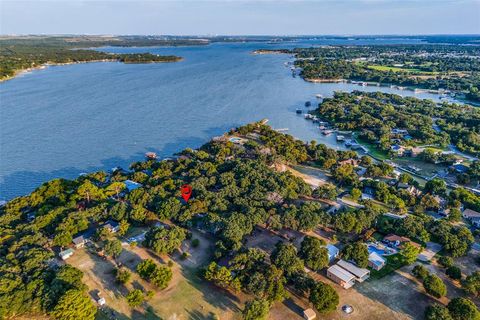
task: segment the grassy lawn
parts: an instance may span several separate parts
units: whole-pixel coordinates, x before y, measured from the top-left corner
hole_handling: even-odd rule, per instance
[[[379,271],[373,270],[372,270],[370,275],[370,279],[379,279],[387,275],[404,266],[405,264],[400,254],[396,254],[388,256],[385,257],[387,261],[386,265],[380,270]]]
[[[374,70],[380,71],[401,72],[411,73],[420,74],[430,75],[437,74],[434,72],[429,72],[420,70],[422,69],[415,68],[409,67],[411,68],[397,67],[390,66],[374,65],[368,65],[368,68]]]
[[[354,134],[354,138],[362,145],[369,149],[368,155],[369,154],[375,158],[382,160],[390,159],[387,152],[384,151],[378,148],[376,145],[369,142],[361,138],[356,134]]]

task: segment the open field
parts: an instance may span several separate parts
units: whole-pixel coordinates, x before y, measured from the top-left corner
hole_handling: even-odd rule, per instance
[[[114,314],[117,319],[173,319],[177,320],[190,319],[207,319],[217,315],[224,319],[239,319],[239,313],[242,307],[244,299],[244,295],[235,296],[229,292],[222,290],[203,280],[199,275],[198,270],[209,262],[212,243],[207,237],[193,230],[193,238],[200,239],[200,245],[196,248],[189,247],[190,241],[185,242],[181,250],[189,252],[189,257],[183,261],[180,257],[182,255],[178,252],[170,256],[158,256],[142,247],[134,247],[124,244],[124,250],[117,260],[132,271],[132,281],[125,286],[116,283],[113,271],[115,267],[114,262],[110,260],[104,260],[96,255],[89,252],[85,249],[78,250],[67,262],[83,271],[84,275],[83,281],[89,288],[88,292],[94,297],[100,292],[107,302],[103,312],[98,314],[97,319],[109,319],[108,315]],[[142,260],[148,258],[152,259],[159,264],[166,263],[171,259],[174,263],[172,268],[173,277],[168,287],[160,291],[139,277],[135,270],[137,264]],[[124,297],[133,288],[155,291],[155,295],[140,308],[133,309],[128,306]]]

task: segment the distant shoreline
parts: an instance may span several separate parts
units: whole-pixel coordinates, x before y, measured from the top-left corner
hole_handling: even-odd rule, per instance
[[[127,64],[145,64],[162,63],[166,63],[179,62],[185,59],[181,57],[177,57],[179,58],[172,61],[129,61],[125,62],[118,59],[106,59],[86,60],[82,61],[62,62],[49,62],[42,64],[38,66],[22,69],[15,70],[14,74],[0,79],[0,83],[6,81],[11,80],[23,74],[26,74],[36,70],[42,70],[47,68],[50,66],[60,66],[78,64],[92,63],[105,62],[115,62]]]

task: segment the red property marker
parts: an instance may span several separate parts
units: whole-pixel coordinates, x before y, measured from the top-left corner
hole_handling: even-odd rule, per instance
[[[192,191],[192,187],[189,185],[187,184],[185,184],[181,186],[181,192],[182,196],[186,203],[189,199],[191,195]]]

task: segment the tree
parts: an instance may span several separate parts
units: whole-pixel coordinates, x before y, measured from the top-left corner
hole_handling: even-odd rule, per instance
[[[311,290],[309,300],[320,313],[327,313],[336,309],[336,308],[339,303],[339,297],[334,288],[327,284],[321,282],[317,282]]]
[[[366,268],[368,265],[368,258],[369,254],[367,246],[363,243],[361,242],[357,242],[353,244],[348,244],[343,250],[343,254],[345,259],[348,260],[353,260],[358,266],[362,268]]]
[[[105,195],[102,189],[96,186],[89,180],[85,180],[83,184],[78,188],[77,193],[78,197],[81,199],[85,199],[88,203],[92,200],[100,200],[105,198]]]
[[[113,182],[105,188],[105,192],[106,196],[111,196],[115,194],[117,197],[118,198],[121,191],[126,188],[126,186],[124,182]]]
[[[450,315],[448,309],[442,305],[438,304],[434,304],[427,307],[425,313],[425,320],[453,320],[453,319]]]
[[[141,262],[137,265],[136,269],[140,277],[149,281],[155,285],[160,289],[163,289],[167,287],[172,278],[173,274],[170,268],[166,266],[162,265],[158,266],[154,261],[150,259],[146,259]]]
[[[123,250],[122,246],[121,241],[117,239],[112,239],[114,240],[107,240],[104,248],[105,254],[105,255],[114,257],[115,258],[119,256]]]
[[[439,298],[445,296],[447,292],[447,289],[444,283],[438,276],[431,274],[424,279],[423,283],[424,287],[428,294],[429,294],[437,298]]]
[[[452,266],[454,262],[452,258],[448,256],[440,256],[442,257],[438,258],[438,263],[444,267],[447,268]]]
[[[61,231],[55,235],[53,242],[54,245],[63,247],[69,245],[72,241],[73,239],[71,233],[67,231]]]
[[[163,254],[167,254],[172,253],[175,249],[179,248],[182,242],[186,238],[186,234],[185,230],[179,227],[174,226],[170,229],[160,227],[156,227],[149,230],[145,236],[144,244],[148,247],[153,249],[156,253]]]
[[[480,297],[480,271],[476,271],[474,272],[468,276],[466,278],[462,286],[468,293],[478,297],[479,295]]]
[[[430,193],[434,195],[445,195],[447,188],[445,181],[443,179],[435,178],[430,180],[425,184],[425,186],[424,191]]]
[[[361,196],[362,194],[361,190],[357,188],[352,188],[352,191],[351,189],[350,194],[353,200],[357,201]]]
[[[143,292],[139,289],[134,289],[127,294],[126,299],[130,307],[137,307],[141,305],[142,304],[144,300],[144,296]]]
[[[455,280],[460,280],[462,276],[461,270],[459,267],[455,266],[451,266],[446,269],[446,274],[451,278]]]
[[[410,243],[406,243],[403,248],[400,252],[400,254],[406,264],[411,264],[415,262],[419,253],[420,253],[418,248],[414,246]]]
[[[322,242],[318,239],[310,236],[306,236],[302,242],[300,250],[299,255],[304,261],[306,266],[311,269],[315,271],[319,270],[327,266],[329,262],[328,251],[325,247],[322,246]]]
[[[412,273],[415,277],[419,279],[424,280],[429,274],[428,270],[422,265],[418,264],[412,269]]]
[[[130,226],[130,224],[125,220],[121,220],[119,223],[119,229],[117,233],[121,236],[122,236],[126,234]]]
[[[160,289],[163,289],[167,287],[172,278],[173,274],[170,268],[166,266],[160,265],[162,266],[157,266],[150,276],[149,279],[152,283]]]
[[[295,248],[293,244],[287,244],[280,242],[278,242],[275,249],[271,255],[271,260],[273,264],[284,271],[287,276],[289,276],[296,272],[303,270],[304,266],[302,260],[297,257],[297,253]]]
[[[316,189],[313,191],[313,195],[319,198],[334,200],[336,199],[338,195],[338,191],[335,185],[329,184],[328,183],[320,186]]]
[[[212,281],[217,285],[221,287],[225,288],[229,286],[233,280],[233,278],[231,272],[228,268],[222,266],[222,267],[218,266],[216,262],[211,262],[205,271],[205,272],[204,276],[206,280],[211,281]]]
[[[52,314],[55,319],[64,320],[76,320],[80,319],[91,320],[95,319],[95,317],[97,310],[91,299],[81,290],[72,289],[66,292],[59,300],[57,304],[54,308]]]
[[[448,310],[449,310],[450,314],[454,320],[480,320],[480,313],[477,308],[475,304],[470,300],[466,298],[461,298],[457,297],[452,299],[447,306]]]
[[[242,313],[243,315],[243,319],[246,320],[263,320],[267,319],[268,314],[270,307],[270,302],[266,300],[262,299],[254,299],[256,300],[248,301],[245,305],[245,307]]]
[[[141,277],[145,279],[149,279],[150,275],[153,273],[156,268],[156,265],[153,260],[149,259],[145,259],[137,265],[136,270],[137,272],[140,276]]]
[[[131,273],[125,268],[119,268],[121,269],[116,269],[116,281],[119,283],[125,284],[129,282],[131,277]]]

